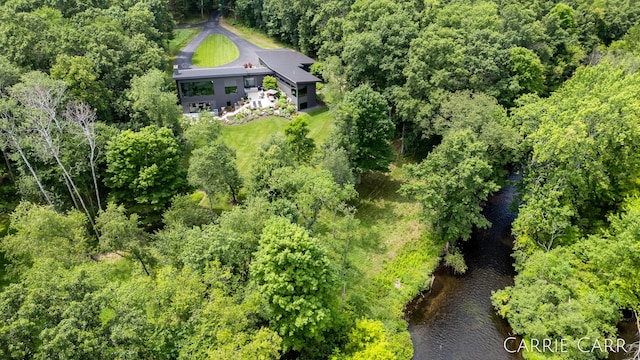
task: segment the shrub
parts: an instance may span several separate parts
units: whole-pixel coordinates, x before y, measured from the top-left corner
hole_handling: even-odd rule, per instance
[[[265,91],[266,90],[277,90],[277,82],[275,77],[271,76],[265,76],[263,80],[263,84],[262,85]]]
[[[315,76],[321,78],[323,78],[323,63],[321,62],[317,62],[313,64],[312,64],[310,68],[310,73]]]

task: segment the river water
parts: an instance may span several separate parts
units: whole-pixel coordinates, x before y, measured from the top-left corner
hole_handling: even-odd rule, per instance
[[[501,360],[522,359],[519,355],[507,353],[503,347],[504,340],[511,335],[509,325],[495,313],[490,297],[492,292],[513,284],[514,272],[510,255],[512,241],[511,224],[517,215],[509,210],[516,190],[512,187],[506,187],[489,199],[484,210],[484,215],[492,224],[491,228],[474,232],[470,240],[463,244],[462,250],[469,270],[462,276],[453,275],[447,268],[438,268],[431,292],[423,294],[407,305],[406,310],[409,329],[413,343],[415,360]]]
[[[441,267],[435,271],[435,278],[430,291],[419,296],[406,306],[406,315],[414,349],[414,360],[505,360],[522,359],[521,354],[510,354],[504,348],[504,342],[507,337],[512,336],[508,323],[496,314],[490,300],[491,292],[513,284],[514,272],[511,255],[513,238],[511,234],[511,224],[516,217],[515,213],[511,212],[511,203],[516,193],[514,187],[506,187],[490,198],[484,209],[484,215],[492,224],[491,228],[483,230],[476,230],[469,241],[463,243],[462,249],[468,269],[465,275],[460,276],[454,275],[447,267]],[[637,340],[635,323],[622,321],[618,324],[619,336],[629,344]],[[616,354],[610,353],[609,360],[623,360],[627,355],[621,352]],[[518,180],[512,176],[511,181]]]

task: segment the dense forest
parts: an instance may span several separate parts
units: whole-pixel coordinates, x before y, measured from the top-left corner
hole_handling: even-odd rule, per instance
[[[602,339],[616,336],[616,325],[626,313],[639,313],[640,297],[640,3],[626,0],[596,1],[349,0],[230,0],[218,2],[185,0],[0,0],[0,141],[3,158],[0,176],[2,235],[0,242],[0,358],[7,359],[278,359],[409,359],[413,355],[401,305],[429,286],[429,273],[404,274],[443,262],[462,274],[466,267],[459,245],[476,229],[491,226],[482,214],[482,204],[505,184],[509,173],[520,173],[518,215],[513,225],[516,284],[493,294],[495,309],[524,338]],[[183,119],[170,75],[168,49],[175,23],[214,9],[320,60],[311,70],[325,80],[321,95],[332,111],[333,131],[323,144],[313,142],[305,117],[295,118],[260,147],[247,175],[237,168],[235,151],[223,141],[223,126],[209,114]],[[357,213],[373,179],[399,169],[402,177],[396,193],[419,206],[419,244],[388,250],[371,242]],[[367,285],[355,263],[382,251],[393,252],[395,258]],[[559,358],[606,358],[606,352],[582,353],[574,347]]]

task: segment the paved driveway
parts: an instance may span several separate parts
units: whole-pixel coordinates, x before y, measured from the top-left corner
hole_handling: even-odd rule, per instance
[[[176,58],[174,64],[178,65],[180,69],[200,68],[192,64],[192,58],[196,50],[200,45],[209,35],[216,34],[220,34],[225,36],[235,43],[239,50],[239,57],[234,61],[220,67],[241,66],[248,62],[254,64],[258,64],[258,58],[255,52],[263,49],[256,46],[225,29],[219,25],[219,20],[220,14],[217,12],[210,16],[209,21],[204,24],[204,29],[193,39],[181,49]],[[199,26],[197,25],[191,27]]]

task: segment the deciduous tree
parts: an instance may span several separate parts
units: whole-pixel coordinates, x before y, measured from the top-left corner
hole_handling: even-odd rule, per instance
[[[105,210],[98,213],[95,226],[99,235],[99,244],[100,250],[105,252],[116,251],[122,251],[124,256],[130,256],[139,261],[146,274],[150,276],[149,262],[152,261],[146,248],[147,238],[147,234],[139,227],[138,214],[126,215],[124,206],[110,203]]]
[[[331,294],[335,289],[335,275],[325,252],[313,238],[302,228],[282,218],[275,218],[265,228],[262,234],[259,248],[252,266],[252,274],[266,303],[271,327],[282,336],[284,350],[308,351],[313,350],[314,344],[324,339],[324,334],[334,317],[332,306],[336,294]]]
[[[469,239],[473,227],[485,228],[491,225],[482,214],[481,202],[486,201],[489,195],[499,189],[498,185],[493,181],[493,170],[487,158],[487,146],[476,139],[474,134],[469,130],[461,130],[447,135],[441,144],[432,151],[423,162],[417,165],[407,165],[407,172],[410,180],[401,186],[401,192],[416,198],[422,206],[422,218],[431,228],[438,233],[443,241],[453,243],[460,239],[465,240]]]
[[[162,210],[167,206],[173,196],[184,191],[186,183],[185,174],[180,167],[180,147],[177,140],[168,128],[145,127],[138,132],[127,130],[121,133],[108,143],[106,152],[107,164],[105,183],[112,189],[110,194],[115,201],[122,204],[133,210],[142,206],[147,206],[154,211]]]
[[[2,249],[7,257],[12,261],[13,266],[23,271],[25,266],[29,266],[36,259],[52,259],[66,266],[70,266],[88,258],[89,252],[89,242],[85,228],[87,218],[78,211],[72,210],[65,215],[57,212],[50,206],[44,206],[23,202],[15,210],[11,215],[11,234],[2,239]]]
[[[194,150],[189,162],[189,166],[187,178],[190,184],[204,190],[207,194],[212,215],[214,216],[212,204],[215,193],[216,194],[229,191],[233,203],[237,203],[237,195],[242,183],[239,173],[235,164],[236,155],[234,151],[221,142],[219,142]]]
[[[287,142],[296,163],[299,164],[306,164],[310,161],[315,149],[314,140],[308,137],[309,132],[307,120],[301,117],[297,117],[285,126],[284,133],[287,138]]]
[[[158,69],[153,69],[141,76],[134,76],[131,82],[131,88],[127,93],[127,97],[130,102],[130,106],[132,118],[141,122],[144,126],[153,125],[160,127],[167,127],[177,131],[178,129],[178,120],[182,113],[182,109],[176,103],[176,96],[174,91],[169,91],[164,73]]]
[[[385,99],[382,95],[375,91],[368,85],[363,85],[346,94],[344,100],[340,105],[337,111],[335,138],[339,146],[346,150],[353,169],[358,174],[369,171],[378,171],[387,172],[392,159],[393,152],[390,143],[393,132],[393,124],[389,117],[389,108]]]

